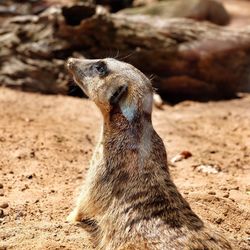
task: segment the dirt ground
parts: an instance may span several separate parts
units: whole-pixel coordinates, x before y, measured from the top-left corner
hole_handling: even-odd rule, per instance
[[[65,218],[71,210],[84,177],[85,172],[99,134],[101,118],[94,104],[87,100],[63,96],[46,96],[38,94],[19,92],[0,87],[0,208],[0,249],[16,249],[20,250],[39,249],[88,249],[89,243],[88,235],[82,227],[66,223]],[[183,195],[190,203],[194,211],[205,221],[222,231],[234,245],[234,249],[250,249],[250,111],[250,93],[234,100],[204,103],[186,101],[173,106],[165,105],[163,110],[154,110],[154,126],[164,141],[167,148],[169,159],[184,150],[192,152],[192,157],[179,162],[170,168],[174,180]],[[195,166],[200,164],[208,164],[220,170],[217,174],[199,172]]]

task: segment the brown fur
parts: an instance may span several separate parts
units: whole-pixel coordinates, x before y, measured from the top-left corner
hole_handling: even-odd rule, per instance
[[[151,120],[153,90],[150,81],[139,71],[131,65],[109,58],[101,60],[91,60],[69,59],[68,67],[79,85],[101,110],[104,119],[101,139],[94,154],[93,159],[75,209],[69,216],[68,220],[74,222],[89,219],[94,220],[98,227],[96,236],[97,240],[97,249],[102,250],[189,250],[224,250],[231,249],[230,245],[221,235],[205,226],[201,219],[193,212],[187,202],[178,191],[170,177],[167,162],[167,156],[163,142],[153,128]],[[105,63],[99,65],[99,61]],[[119,92],[120,88],[124,92]]]

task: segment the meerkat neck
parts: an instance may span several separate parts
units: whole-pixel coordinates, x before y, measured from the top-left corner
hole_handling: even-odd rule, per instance
[[[128,115],[127,117],[124,113],[119,110],[113,110],[109,117],[104,121],[103,136],[103,140],[106,142],[111,141],[115,142],[116,146],[118,146],[118,142],[124,146],[129,145],[129,146],[134,145],[134,146],[139,145],[148,137],[147,139],[150,140],[151,136],[154,131],[151,120],[151,114],[135,112],[133,116]]]
[[[115,169],[117,164],[123,165],[129,172],[140,171],[148,165],[147,161],[151,161],[153,155],[158,155],[154,151],[155,141],[160,141],[161,151],[162,156],[158,159],[161,163],[163,168],[168,171],[166,163],[166,154],[164,144],[155,131],[152,125],[151,119],[151,115],[143,113],[138,113],[132,121],[128,121],[123,114],[118,112],[114,114],[108,121],[104,122],[103,133],[102,137],[103,153],[105,159],[113,164],[112,166],[107,166]]]

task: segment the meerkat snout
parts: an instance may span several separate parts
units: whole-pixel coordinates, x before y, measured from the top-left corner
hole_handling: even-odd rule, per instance
[[[66,64],[65,65],[68,70],[72,70],[73,69],[74,59],[73,58],[69,58],[66,62]]]

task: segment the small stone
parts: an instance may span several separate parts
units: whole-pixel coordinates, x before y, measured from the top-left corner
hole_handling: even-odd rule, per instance
[[[3,189],[3,185],[4,184],[0,183],[0,189]]]
[[[30,157],[33,158],[35,157],[35,151],[33,149],[30,153]]]
[[[3,218],[4,217],[4,213],[3,209],[0,209],[0,218]]]
[[[212,191],[209,191],[208,194],[212,195],[216,195],[216,192]]]
[[[192,167],[199,172],[210,174],[216,174],[220,172],[221,170],[221,168],[219,166],[215,165],[197,165]]]
[[[225,198],[229,198],[229,193],[227,193],[222,196]]]
[[[0,137],[0,142],[5,142],[7,140],[3,137]]]
[[[29,186],[26,184],[25,183],[24,187],[21,188],[21,191],[25,191],[25,190],[29,189]]]
[[[246,194],[250,195],[250,185],[246,186],[246,190],[245,188]]]
[[[239,186],[234,186],[236,187],[231,187],[230,190],[239,190]]]
[[[178,162],[179,161],[183,161],[181,160],[186,159],[192,156],[192,155],[193,154],[188,151],[182,151],[182,152],[173,157],[170,161],[172,163]]]
[[[18,212],[15,218],[17,220],[18,220],[25,215],[24,214],[23,212]]]
[[[8,207],[9,206],[8,203],[5,202],[0,204],[0,208],[3,208],[4,209]]]
[[[214,154],[218,152],[217,150],[210,150],[209,153]]]
[[[223,220],[222,218],[218,218],[214,221],[218,224],[220,224],[224,221]]]

